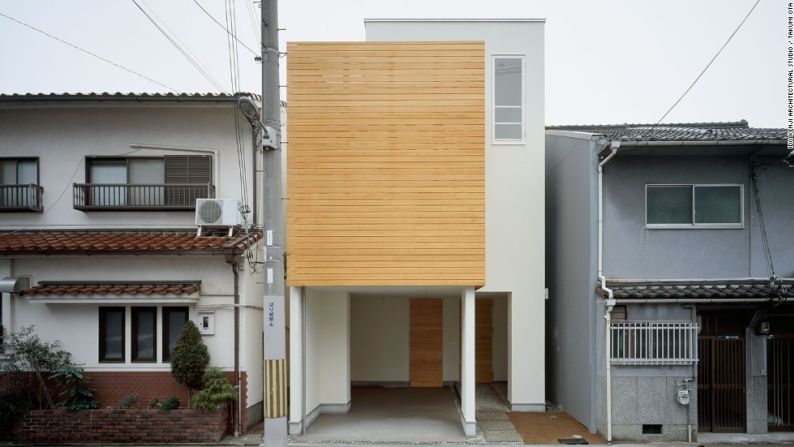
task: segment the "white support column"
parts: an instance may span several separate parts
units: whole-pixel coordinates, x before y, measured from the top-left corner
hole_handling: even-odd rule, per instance
[[[303,329],[304,308],[303,287],[289,287],[289,323],[289,344],[290,348],[289,355],[289,379],[290,389],[289,428],[289,434],[294,435],[302,434],[304,418],[303,397],[304,393],[303,372],[304,367],[303,360]]]
[[[462,293],[461,313],[461,411],[463,428],[466,436],[474,436],[476,432],[475,403],[475,295],[474,288],[465,288]]]

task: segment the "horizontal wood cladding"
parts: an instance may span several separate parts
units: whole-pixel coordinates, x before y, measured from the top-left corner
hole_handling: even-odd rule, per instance
[[[292,286],[437,285],[481,286],[484,282],[485,235],[484,198],[484,44],[480,42],[313,42],[288,44],[288,130],[289,148],[287,158],[287,283]]]

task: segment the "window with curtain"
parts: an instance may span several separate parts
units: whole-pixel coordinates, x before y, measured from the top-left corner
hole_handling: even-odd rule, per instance
[[[155,307],[132,307],[132,336],[132,362],[156,362],[156,329],[157,311]]]
[[[125,309],[122,307],[99,307],[99,362],[119,362],[123,363],[125,360]]]
[[[162,311],[163,337],[163,362],[170,361],[178,337],[188,319],[188,307],[163,307]]]

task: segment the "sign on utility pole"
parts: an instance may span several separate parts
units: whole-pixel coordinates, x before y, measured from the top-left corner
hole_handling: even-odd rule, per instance
[[[263,206],[266,255],[264,298],[264,445],[268,447],[287,447],[287,374],[285,337],[284,260],[284,250],[285,242],[283,216],[280,129],[281,104],[279,82],[279,57],[277,9],[277,0],[263,0],[261,4],[262,98],[262,121],[269,131],[276,134],[271,148],[265,148],[263,158],[264,181]]]

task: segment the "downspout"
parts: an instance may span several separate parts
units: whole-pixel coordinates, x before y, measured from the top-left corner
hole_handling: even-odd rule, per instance
[[[606,373],[606,391],[607,435],[607,442],[611,443],[612,437],[611,384],[611,313],[615,304],[613,291],[606,286],[606,279],[603,273],[603,173],[604,167],[616,154],[620,146],[620,142],[616,141],[612,141],[609,146],[611,151],[598,165],[598,268],[598,276],[601,290],[606,294],[607,298],[605,302],[605,345],[606,363],[605,367]]]
[[[234,315],[234,386],[237,391],[237,401],[236,410],[234,416],[234,437],[240,437],[242,395],[240,371],[240,335],[239,331],[240,325],[239,273],[238,264],[233,249],[226,252],[226,262],[231,265],[233,275]]]
[[[258,152],[257,141],[258,129],[254,126],[252,126],[252,177],[253,211],[252,228],[257,229],[258,227],[258,211],[257,178]]]

